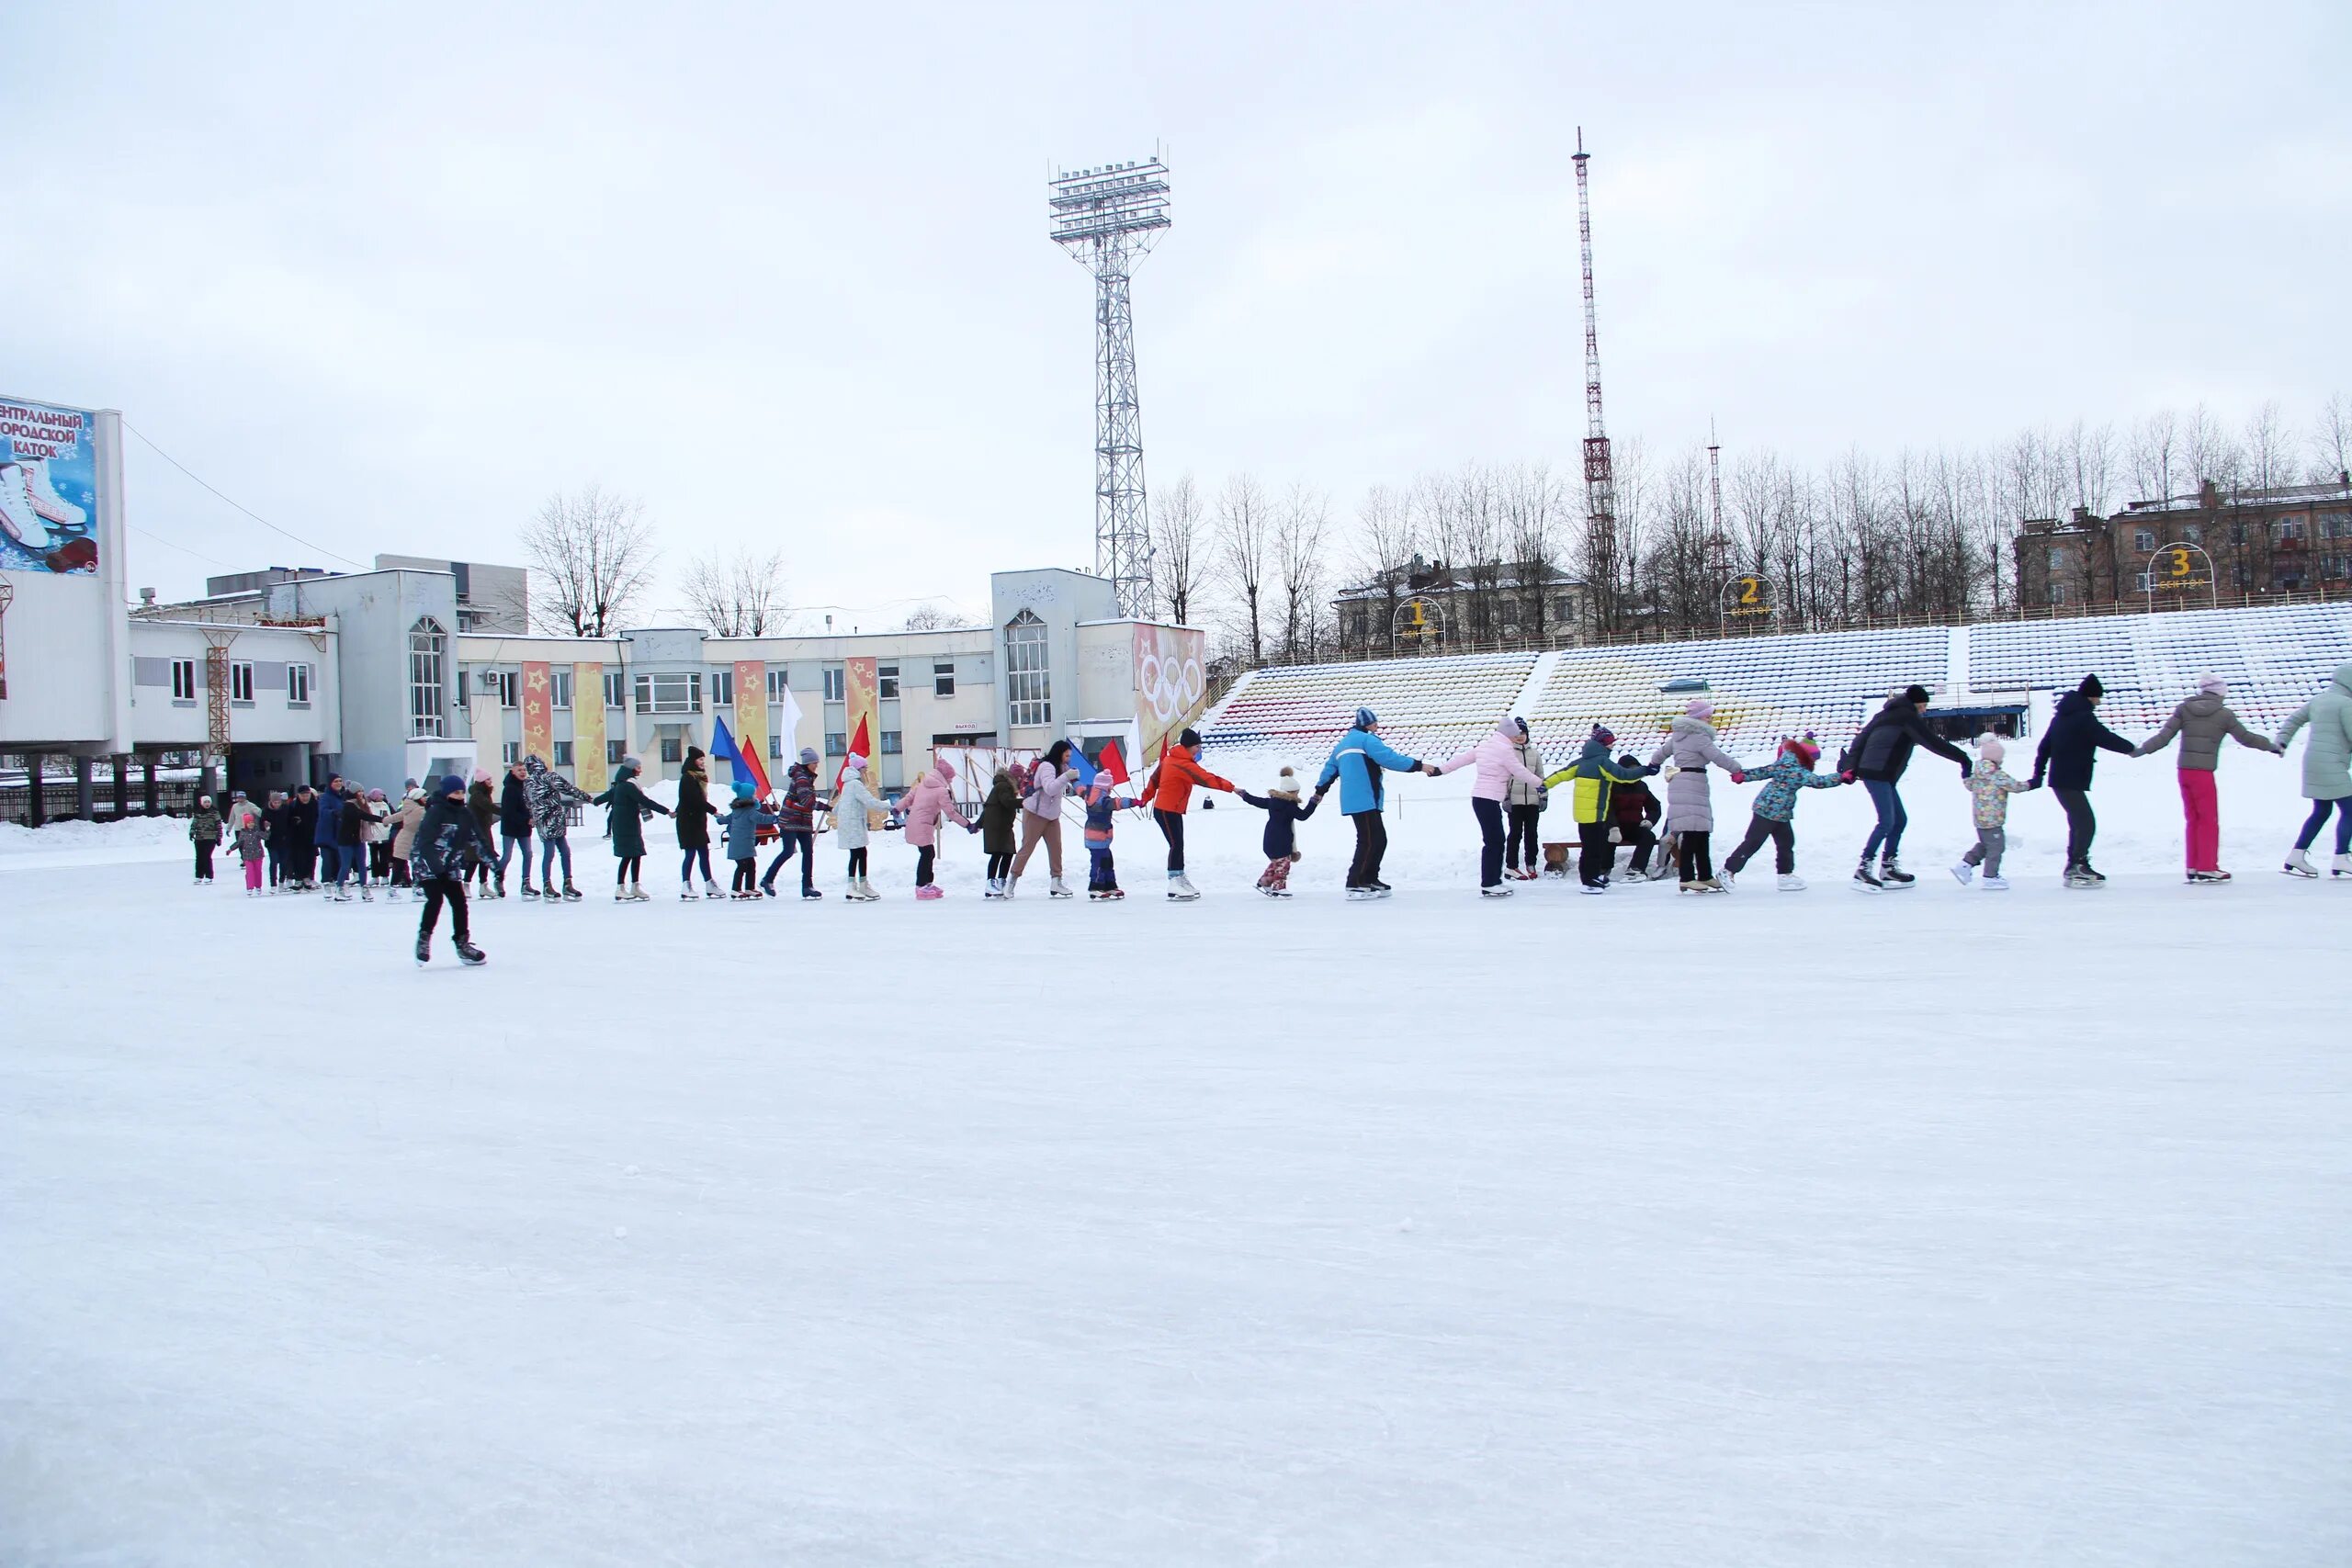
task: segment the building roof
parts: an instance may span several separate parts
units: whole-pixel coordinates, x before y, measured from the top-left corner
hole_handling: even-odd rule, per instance
[[[2256,489],[2231,490],[2219,495],[2222,505],[2287,506],[2317,502],[2352,502],[2352,482],[2340,475],[2336,479],[2314,483]],[[2203,512],[2211,509],[2202,492],[2156,501],[2128,502],[2125,511],[2129,515],[2175,512]]]

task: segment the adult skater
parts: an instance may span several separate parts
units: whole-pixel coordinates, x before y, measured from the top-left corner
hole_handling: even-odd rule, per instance
[[[634,757],[625,757],[609,787],[589,802],[608,807],[607,832],[617,862],[615,901],[650,901],[641,888],[641,867],[646,850],[642,823],[649,814],[671,815],[669,809],[651,800],[635,782],[641,767]]]
[[[868,881],[868,852],[870,814],[886,811],[885,804],[869,790],[866,782],[867,762],[864,757],[852,753],[846,760],[833,804],[834,823],[839,845],[847,854],[847,884],[844,897],[851,901],[874,901],[881,897]]]
[[[1708,765],[1722,767],[1736,782],[1745,782],[1744,766],[1720,749],[1712,722],[1713,704],[1697,697],[1687,703],[1685,714],[1670,722],[1668,737],[1649,760],[1653,768],[1671,761],[1675,771],[1667,777],[1666,830],[1676,837],[1681,893],[1696,895],[1715,894],[1725,890],[1714,872],[1711,858],[1712,805]]]
[[[370,793],[346,781],[342,804],[335,819],[338,863],[334,897],[336,901],[350,901],[345,886],[346,877],[356,881],[361,902],[373,902],[370,881],[373,836],[381,820]]]
[[[1500,898],[1511,896],[1511,889],[1503,886],[1506,843],[1504,818],[1506,805],[1515,785],[1541,792],[1544,787],[1543,775],[1530,771],[1520,759],[1519,748],[1530,736],[1523,718],[1506,715],[1494,731],[1436,768],[1438,774],[1447,773],[1476,764],[1470,801],[1481,833],[1480,884],[1482,897]]]
[[[462,963],[468,966],[482,964],[486,955],[471,942],[464,880],[469,863],[494,861],[496,852],[466,800],[467,780],[453,773],[443,777],[413,837],[410,847],[411,876],[424,901],[415,951],[417,964],[428,964],[432,939],[442,907],[449,908],[453,945]]]
[[[2087,862],[2098,822],[2088,799],[2098,750],[2105,750],[2127,756],[2136,755],[2135,745],[2106,728],[2094,713],[2105,689],[2096,674],[2086,675],[2075,691],[2059,697],[2051,723],[2039,746],[2030,787],[2041,787],[2046,781],[2064,810],[2068,825],[2068,843],[2064,885],[2070,888],[2097,888],[2106,881]]]
[[[1612,761],[1611,753],[1617,738],[1606,725],[1595,724],[1577,761],[1545,778],[1546,788],[1573,782],[1568,802],[1579,838],[1578,874],[1580,894],[1601,895],[1608,890],[1616,851],[1611,836],[1618,821],[1616,795],[1622,788],[1637,787],[1649,794],[1639,781],[1658,772],[1656,766],[1642,764],[1630,753]],[[1643,866],[1638,853],[1633,870],[1637,877]],[[1640,854],[1645,854],[1655,838],[1643,844]],[[1648,801],[1654,815],[1657,803],[1652,795]]]
[[[2232,879],[2218,864],[2219,824],[2215,772],[2223,738],[2234,739],[2243,746],[2278,755],[2283,749],[2267,738],[2247,731],[2225,704],[2226,685],[2220,676],[2208,673],[2198,678],[2196,693],[2179,703],[2164,726],[2136,749],[2134,755],[2145,757],[2165,749],[2177,735],[2179,739],[2177,776],[2184,815],[2186,875],[2189,883],[2222,883]]]
[[[1048,895],[1051,898],[1065,899],[1075,897],[1063,881],[1062,838],[1062,804],[1079,775],[1069,763],[1072,744],[1067,739],[1054,741],[1032,769],[1022,801],[1021,844],[1004,880],[1001,897],[1014,898],[1019,878],[1040,841],[1046,846],[1049,871]]]
[[[494,842],[498,825],[498,805],[492,791],[492,778],[488,771],[477,768],[471,775],[466,795],[467,807],[475,818],[484,842]],[[482,897],[492,896],[496,862],[494,857],[476,857],[469,863],[469,878]]]
[[[289,885],[296,891],[314,890],[318,849],[314,839],[319,811],[318,795],[307,782],[298,786],[285,807],[280,830]]]
[[[331,773],[317,798],[311,841],[318,856],[313,886],[339,885],[341,874],[340,816],[344,802],[345,784],[340,774]]]
[[[1387,842],[1384,818],[1384,771],[1436,773],[1435,767],[1398,752],[1377,735],[1378,718],[1369,707],[1359,707],[1351,729],[1336,743],[1320,773],[1314,796],[1317,804],[1336,782],[1340,785],[1340,810],[1355,827],[1356,849],[1346,881],[1347,897],[1360,900],[1386,897],[1394,890],[1378,875]]]
[[[2338,665],[2329,686],[2289,718],[2275,739],[2282,750],[2305,726],[2311,728],[2303,762],[2302,795],[2314,803],[2283,868],[2290,874],[2310,877],[2317,875],[2306,854],[2332,809],[2336,817],[2334,861],[2330,871],[2334,878],[2352,878],[2352,661]]]
[[[1966,754],[1928,729],[1920,712],[1931,697],[1926,687],[1914,683],[1889,699],[1855,737],[1839,759],[1838,773],[1862,782],[1873,806],[1876,820],[1863,849],[1854,878],[1855,885],[1870,891],[1913,887],[1917,878],[1900,869],[1900,842],[1908,819],[1897,788],[1916,747],[1921,747],[1957,764],[1965,781],[1973,763]],[[1871,867],[1873,855],[1881,857],[1876,874]]]
[[[570,813],[573,803],[588,803],[592,796],[548,766],[543,758],[533,752],[524,759],[532,826],[539,837],[542,849],[541,883],[543,901],[578,901],[582,897],[574,886],[572,859],[568,840]],[[560,853],[563,865],[563,882],[560,893],[554,879],[554,864]],[[526,856],[524,897],[530,897]]]
[[[964,820],[955,807],[953,795],[954,762],[941,757],[931,771],[924,773],[901,802],[903,840],[917,850],[916,898],[921,901],[934,901],[944,896],[933,880],[937,841],[941,822],[952,820],[972,834],[978,831],[977,825]]]
[[[814,886],[813,846],[815,816],[821,804],[816,794],[816,768],[820,759],[815,748],[802,747],[797,761],[787,769],[785,785],[777,808],[779,850],[762,877],[761,891],[768,897],[777,897],[775,883],[785,863],[798,853],[801,863],[801,896],[804,900],[821,899],[821,892]]]
[[[500,790],[498,807],[501,847],[495,864],[494,897],[506,897],[506,876],[509,864],[519,846],[521,852],[521,885],[524,897],[533,897],[531,834],[533,818],[527,784],[528,774],[526,763],[520,760],[509,765]]]
[[[1197,732],[1188,727],[1182,731],[1176,745],[1165,748],[1154,773],[1148,775],[1138,796],[1151,803],[1153,819],[1168,843],[1168,897],[1179,901],[1197,900],[1199,894],[1185,874],[1184,818],[1194,786],[1231,793],[1236,787],[1228,781],[1203,768],[1196,760],[1203,745]]]
[[[1613,840],[1610,840],[1602,882],[1613,881],[1614,844],[1628,847],[1632,852],[1627,869],[1629,876],[1637,881],[1649,878],[1649,858],[1660,843],[1657,829],[1663,818],[1663,805],[1641,776],[1648,772],[1634,754],[1623,753],[1615,760],[1623,781],[1613,787],[1609,804],[1613,817]],[[1655,874],[1660,879],[1674,868],[1662,863]]]
[[[693,873],[699,864],[703,882],[702,898],[715,898],[719,897],[710,862],[710,822],[719,812],[709,801],[707,766],[701,748],[689,746],[680,775],[674,822],[677,841],[681,851],[681,900],[691,901],[697,897],[694,888]]]
[[[1548,791],[1539,783],[1532,787],[1516,776],[1510,781],[1507,800],[1507,833],[1504,859],[1505,876],[1529,882],[1539,875],[1541,818],[1548,805]],[[1548,771],[1543,757],[1521,720],[1514,753],[1522,767],[1540,781]]]
[[[214,879],[212,862],[223,838],[223,819],[216,809],[210,795],[198,795],[196,811],[191,816],[188,832],[194,850],[194,883],[198,886],[209,885]]]

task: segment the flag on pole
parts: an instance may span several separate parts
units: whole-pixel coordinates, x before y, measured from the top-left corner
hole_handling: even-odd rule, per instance
[[[1117,739],[1113,739],[1104,743],[1097,765],[1101,771],[1107,773],[1114,785],[1126,785],[1131,780]]]
[[[850,742],[849,754],[865,758],[870,768],[874,761],[867,719],[861,714],[856,730]],[[846,774],[847,754],[837,771],[832,788],[837,794]],[[874,776],[869,774],[869,784]]]
[[[1091,787],[1098,773],[1098,766],[1087,758],[1081,747],[1074,746],[1069,755],[1070,766],[1077,774],[1081,790]]]
[[[732,781],[751,781],[758,797],[764,798],[770,794],[770,784],[760,759],[743,752],[729,729],[723,718],[714,714],[712,741],[709,750],[712,758],[728,761],[732,769]]]

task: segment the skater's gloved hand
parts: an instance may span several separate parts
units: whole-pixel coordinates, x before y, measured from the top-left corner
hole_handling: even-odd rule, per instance
[[[1850,770],[1841,773],[1839,777],[1842,784],[1850,784],[1857,782],[1857,775]]]
[[[1747,781],[1747,775],[1744,770],[1734,770],[1730,774],[1731,782],[1736,784],[1744,784]]]
[[[1961,776],[1964,782],[1973,776],[1973,765],[1971,761],[1964,760],[1960,763]]]

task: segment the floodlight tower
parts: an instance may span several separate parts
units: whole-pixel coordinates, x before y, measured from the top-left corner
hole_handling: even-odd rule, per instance
[[[1050,181],[1051,238],[1091,272],[1097,282],[1095,377],[1097,412],[1095,571],[1112,581],[1122,614],[1145,619],[1156,613],[1129,284],[1132,269],[1149,251],[1160,231],[1170,227],[1168,170],[1157,154],[1151,159],[1068,172]]]
[[[1585,478],[1588,491],[1588,572],[1599,581],[1589,585],[1599,629],[1613,627],[1616,555],[1613,475],[1610,444],[1605,431],[1597,332],[1588,168],[1589,154],[1584,150],[1579,126],[1575,163],[1579,220],[1587,381],[1588,433],[1583,445]]]

